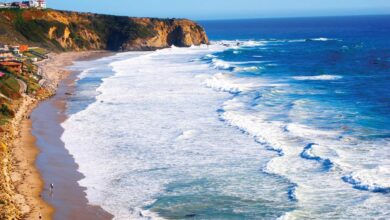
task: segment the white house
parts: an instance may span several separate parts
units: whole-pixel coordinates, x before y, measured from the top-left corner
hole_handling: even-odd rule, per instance
[[[29,7],[34,7],[35,8],[39,7],[39,5],[37,0],[30,0],[29,3]]]
[[[35,8],[46,8],[46,1],[44,0],[29,0],[29,6]]]
[[[46,8],[46,1],[44,0],[38,0],[39,7],[42,8]]]

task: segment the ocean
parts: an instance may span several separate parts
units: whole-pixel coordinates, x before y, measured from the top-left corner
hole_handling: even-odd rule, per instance
[[[211,45],[194,46],[190,48],[174,47],[153,52],[127,52],[93,61],[78,62],[71,69],[81,71],[76,86],[76,92],[68,101],[68,119],[62,125],[64,129],[62,140],[79,165],[79,171],[86,176],[78,183],[87,188],[87,197],[91,204],[101,206],[118,219],[390,219],[390,16],[357,16],[345,17],[200,21],[212,41]]]

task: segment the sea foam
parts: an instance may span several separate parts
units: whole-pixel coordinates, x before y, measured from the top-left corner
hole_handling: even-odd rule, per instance
[[[230,203],[235,210],[243,209],[242,216],[254,214],[264,205],[283,204],[284,209],[271,209],[268,214],[277,217],[293,206],[284,195],[285,184],[278,183],[278,178],[257,172],[260,165],[272,155],[247,136],[220,121],[216,111],[222,101],[229,97],[229,93],[216,92],[203,84],[205,79],[229,82],[229,77],[217,73],[207,65],[194,59],[218,51],[218,46],[208,48],[197,47],[189,48],[172,48],[144,53],[126,53],[117,61],[110,64],[115,74],[104,78],[98,90],[96,101],[83,110],[71,115],[62,125],[65,131],[62,137],[66,147],[73,156],[85,178],[80,181],[80,185],[87,188],[87,198],[91,204],[100,205],[115,216],[115,219],[147,219],[170,218],[178,215],[183,217],[192,215],[193,210],[203,213],[222,213]],[[222,85],[223,88],[236,88],[242,91],[247,90],[237,81],[235,86]],[[254,202],[260,197],[268,199],[258,203]],[[193,194],[198,199],[190,199]],[[247,89],[253,85],[247,84]],[[202,200],[202,206],[197,205]],[[158,213],[163,208],[164,213]]]
[[[313,81],[318,80],[337,80],[342,79],[342,76],[336,75],[317,75],[313,76],[298,76],[292,77],[293,79],[298,80],[315,80]]]
[[[252,61],[227,61],[214,53],[232,49],[237,50],[266,46],[267,42],[225,42],[216,42],[208,47],[172,48],[130,56],[131,52],[123,54],[121,60],[110,65],[116,74],[103,80],[103,84],[98,88],[97,100],[86,109],[73,115],[63,124],[65,131],[62,139],[80,167],[80,171],[87,177],[79,182],[87,188],[88,199],[93,204],[101,205],[115,215],[116,219],[151,219],[180,216],[184,218],[195,215],[187,209],[196,207],[199,213],[218,212],[233,204],[232,210],[238,210],[242,213],[256,213],[264,208],[263,203],[269,205],[272,217],[287,219],[321,218],[326,219],[341,218],[345,219],[360,218],[368,213],[360,210],[376,211],[378,200],[382,211],[388,209],[387,198],[381,195],[388,193],[388,167],[376,164],[388,164],[388,157],[383,150],[389,143],[364,141],[349,135],[345,128],[323,128],[316,123],[306,124],[302,122],[311,119],[335,117],[339,115],[333,106],[326,103],[309,100],[306,96],[320,93],[299,89],[290,85],[288,81],[323,80],[339,80],[343,76],[333,75],[296,76],[283,81],[266,79],[261,77],[240,77],[236,67],[258,66]],[[336,212],[331,204],[337,204],[343,212]]]

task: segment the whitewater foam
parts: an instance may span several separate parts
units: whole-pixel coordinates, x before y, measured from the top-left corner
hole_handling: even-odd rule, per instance
[[[116,75],[104,79],[96,102],[83,111],[71,116],[64,124],[65,132],[62,138],[86,177],[80,184],[87,187],[88,198],[92,204],[101,205],[114,214],[116,219],[139,218],[159,218],[158,211],[181,216],[193,216],[192,212],[175,212],[192,206],[201,207],[192,202],[201,201],[202,205],[218,208],[220,203],[210,203],[229,197],[243,206],[233,208],[239,213],[243,210],[255,212],[262,208],[246,202],[264,198],[275,204],[288,208],[273,213],[275,218],[288,219],[320,218],[327,219],[346,219],[361,218],[368,214],[362,210],[372,213],[379,210],[383,215],[388,206],[386,197],[389,179],[388,167],[373,164],[389,164],[383,148],[388,143],[366,142],[350,136],[345,128],[324,128],[302,123],[312,118],[340,117],[332,105],[301,98],[303,96],[324,94],[314,90],[302,90],[290,85],[288,81],[271,80],[258,77],[240,77],[240,68],[259,68],[260,61],[226,61],[214,52],[249,47],[260,47],[268,42],[252,42],[222,41],[208,47],[172,48],[137,55],[111,64]],[[313,80],[339,80],[343,76],[333,75],[313,75],[288,78],[298,81]],[[332,204],[337,204],[342,213],[335,210]],[[381,205],[380,210],[374,207],[379,200]],[[232,202],[226,199],[224,206]],[[293,100],[291,96],[301,96]],[[159,66],[158,72],[153,66]],[[199,197],[187,197],[194,194]],[[289,203],[297,204],[296,208]]]
[[[336,75],[317,75],[315,76],[298,76],[292,77],[293,79],[298,80],[337,80],[342,79],[342,76]]]
[[[190,216],[194,207],[200,208],[205,206],[219,214],[229,204],[235,204],[236,209],[245,208],[241,215],[259,212],[260,205],[283,204],[283,208],[269,210],[270,215],[279,216],[293,205],[284,197],[285,191],[277,188],[287,187],[279,182],[278,178],[258,173],[259,164],[264,163],[271,155],[268,151],[264,150],[254,141],[237,130],[223,124],[215,112],[222,100],[228,98],[229,94],[215,92],[202,84],[205,79],[229,80],[227,76],[212,71],[207,64],[200,63],[193,59],[219,50],[214,48],[195,47],[191,48],[171,48],[132,56],[129,52],[118,61],[110,64],[115,74],[106,78],[97,90],[98,94],[96,101],[83,110],[71,115],[62,125],[65,131],[62,137],[66,147],[74,157],[85,177],[79,184],[87,188],[87,197],[91,204],[100,205],[115,216],[115,219],[155,219],[176,216]],[[202,207],[197,205],[197,199],[189,199],[192,193],[196,193],[198,199],[203,199]],[[271,183],[269,187],[259,188],[258,185],[265,185]],[[260,197],[268,199],[260,202],[255,202]],[[176,206],[177,198],[183,198]],[[158,213],[161,209],[165,210],[164,214]],[[218,204],[212,201],[225,201]],[[245,91],[241,84],[240,90]],[[153,66],[159,66],[158,71]]]
[[[229,78],[229,74],[217,73],[205,81],[204,84],[208,87],[212,88],[218,91],[222,91],[226,92],[235,93],[243,92],[251,90],[252,88],[256,86],[252,83],[246,83],[244,84],[239,82],[239,80],[235,81],[234,82],[234,78],[230,77]]]
[[[390,166],[379,166],[379,167],[371,169],[360,170],[352,173],[352,174],[347,175],[342,178],[345,182],[352,184],[355,188],[362,190],[364,190],[381,193],[390,193]]]

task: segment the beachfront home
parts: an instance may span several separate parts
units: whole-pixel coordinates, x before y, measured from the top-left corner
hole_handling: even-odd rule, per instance
[[[22,73],[23,65],[23,63],[19,61],[13,60],[15,61],[0,61],[0,68],[2,68],[7,70],[11,72],[18,73]]]
[[[2,50],[0,50],[0,60],[4,61],[5,60],[14,59],[14,55],[11,51],[7,50],[6,51]]]
[[[22,56],[20,49],[20,46],[11,46],[10,49],[11,53],[12,51],[14,55],[17,56]]]
[[[9,49],[8,45],[0,43],[0,50],[9,50]]]
[[[9,50],[9,49],[8,45],[2,44],[0,44],[0,60],[6,60],[13,59],[15,58],[13,52]]]

